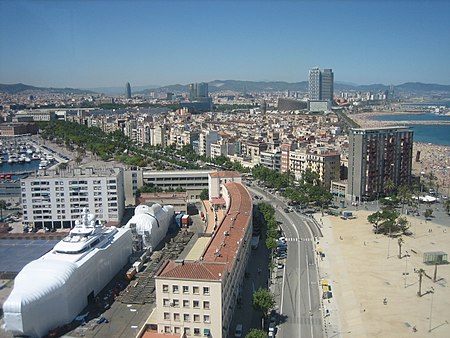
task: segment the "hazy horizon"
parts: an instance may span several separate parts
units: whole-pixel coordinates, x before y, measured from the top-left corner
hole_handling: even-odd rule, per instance
[[[334,69],[335,81],[359,84],[401,84],[407,82],[417,82],[450,85],[450,67],[448,61],[450,44],[446,43],[450,35],[450,3],[445,1],[352,1],[213,1],[81,1],[20,1],[0,0],[0,9],[3,15],[0,24],[0,41],[3,51],[0,55],[0,83],[22,83],[40,87],[62,87],[81,88],[120,87],[129,81],[134,87],[154,85],[162,86],[227,79],[247,81],[275,81],[296,82],[307,81],[309,69],[316,66]]]

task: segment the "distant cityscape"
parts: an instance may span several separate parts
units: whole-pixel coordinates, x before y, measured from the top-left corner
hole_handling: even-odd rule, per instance
[[[265,290],[277,288],[278,270],[287,269],[288,260],[286,232],[296,230],[295,248],[308,265],[302,269],[298,260],[291,260],[298,271],[293,289],[300,289],[300,270],[307,271],[308,281],[302,281],[302,291],[313,295],[307,310],[301,309],[302,325],[294,329],[281,320],[283,314],[272,304],[261,316],[269,320],[261,326],[273,338],[278,331],[289,337],[307,330],[306,336],[325,336],[327,304],[320,305],[320,298],[332,297],[328,282],[309,279],[309,266],[317,280],[315,261],[322,253],[314,244],[321,233],[325,213],[352,220],[354,211],[345,208],[375,208],[386,197],[387,202],[406,188],[405,199],[410,195],[410,212],[421,215],[419,201],[447,199],[450,192],[448,153],[446,149],[434,153],[431,162],[424,148],[416,148],[414,127],[404,123],[387,125],[370,119],[375,115],[429,114],[429,119],[449,117],[450,86],[415,84],[368,87],[336,84],[333,69],[310,69],[308,82],[282,88],[283,84],[218,81],[194,83],[135,92],[131,82],[124,83],[119,96],[69,89],[40,89],[23,85],[3,85],[0,89],[0,139],[1,161],[0,190],[4,238],[66,235],[43,259],[30,259],[26,269],[9,272],[20,281],[5,302],[4,315],[7,330],[18,335],[44,336],[49,330],[66,325],[86,307],[99,302],[98,294],[123,267],[132,250],[135,259],[125,274],[137,291],[120,292],[117,286],[111,289],[116,298],[109,304],[123,313],[134,304],[141,303],[139,325],[123,324],[123,337],[130,335],[130,326],[135,337],[241,337],[251,326],[237,315],[243,307],[251,309],[248,278]],[[105,248],[118,257],[110,267],[101,259],[103,271],[109,271],[106,278],[100,273],[84,281],[89,287],[79,289],[80,301],[63,284],[78,283],[82,274],[90,275],[89,260],[96,261]],[[264,215],[265,208],[276,215],[293,213],[299,225],[311,229],[300,236],[294,222],[256,221]],[[36,321],[21,319],[39,316],[32,300],[18,309],[15,304],[35,297],[47,313],[47,318]],[[56,277],[40,281],[47,287],[22,288],[23,281],[33,281],[32,274],[46,275],[45,270]],[[397,226],[397,234],[406,235],[408,228],[395,219],[386,232]],[[69,305],[65,307],[53,298],[52,292],[61,292]],[[164,243],[164,237],[172,232],[178,234]],[[250,259],[267,261],[252,266]],[[286,309],[284,313],[295,317],[295,310]],[[107,317],[99,317],[97,324],[105,323]],[[114,236],[113,226],[123,228]],[[121,252],[113,242],[120,240]],[[264,90],[254,90],[254,86],[265,86]]]

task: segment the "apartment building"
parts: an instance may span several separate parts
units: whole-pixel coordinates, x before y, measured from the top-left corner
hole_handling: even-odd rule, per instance
[[[362,128],[352,129],[349,134],[349,149],[348,184],[346,199],[357,202],[367,199],[375,199],[377,196],[385,194],[385,184],[388,180],[392,181],[395,186],[409,185],[411,181],[413,137],[413,131],[408,127],[391,126],[380,128]]]
[[[304,149],[298,149],[289,153],[289,166],[290,170],[294,175],[296,179],[301,178],[303,171],[304,173],[307,169],[318,174],[319,178],[326,189],[331,189],[331,181],[340,179],[340,154],[333,152],[320,153],[319,151],[311,152]]]
[[[38,228],[69,228],[75,225],[75,220],[80,219],[83,209],[87,208],[97,215],[98,220],[105,222],[119,223],[124,213],[124,177],[122,168],[76,168],[71,170],[39,172],[21,180],[21,200],[23,212],[23,224]]]
[[[243,279],[250,252],[250,243],[252,231],[252,199],[244,185],[233,180],[236,176],[220,173],[210,174],[210,179],[217,184],[221,179],[224,183],[221,190],[221,196],[212,195],[213,198],[222,198],[225,206],[224,216],[207,245],[200,243],[201,247],[191,250],[199,250],[200,254],[197,260],[171,260],[166,262],[155,276],[156,307],[148,322],[148,327],[153,328],[155,332],[146,332],[145,337],[155,337],[159,334],[165,334],[173,336],[194,337],[202,336],[215,337],[227,337]],[[229,176],[230,180],[225,179]]]

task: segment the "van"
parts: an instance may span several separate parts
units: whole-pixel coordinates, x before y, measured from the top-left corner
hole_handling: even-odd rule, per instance
[[[237,338],[241,338],[242,336],[242,332],[243,328],[242,324],[237,324],[236,327],[234,337]]]

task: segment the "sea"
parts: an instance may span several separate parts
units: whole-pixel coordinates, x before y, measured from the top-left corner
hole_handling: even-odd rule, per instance
[[[7,161],[8,157],[7,154],[3,154],[1,155],[4,159],[0,165],[0,174],[11,174],[12,176],[12,180],[20,179],[21,175],[20,174],[24,172],[34,172],[38,170],[39,168],[40,161],[39,159],[31,160],[31,162],[19,163],[8,163]]]
[[[428,143],[440,145],[450,146],[450,124],[441,124],[443,125],[435,124],[404,124],[409,127],[414,131],[414,141],[424,143]],[[371,119],[381,121],[446,121],[450,123],[450,115],[440,115],[432,113],[414,114],[401,114],[377,116],[372,116]],[[436,104],[430,103],[428,104],[419,104],[422,106],[442,106],[445,104],[441,103]],[[446,102],[446,106],[450,107],[450,102]],[[418,106],[418,104],[412,104],[409,106]]]

